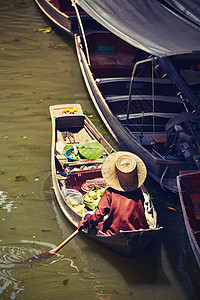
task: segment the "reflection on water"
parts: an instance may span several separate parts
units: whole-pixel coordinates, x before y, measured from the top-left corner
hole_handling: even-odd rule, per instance
[[[1,246],[0,249],[0,284],[1,282],[0,291],[0,295],[4,295],[7,299],[15,299],[17,294],[21,291],[25,290],[24,289],[23,283],[15,278],[13,270],[15,260],[16,261],[22,258],[22,254],[24,253],[24,249],[21,249],[21,247],[11,246],[12,247],[6,246]]]

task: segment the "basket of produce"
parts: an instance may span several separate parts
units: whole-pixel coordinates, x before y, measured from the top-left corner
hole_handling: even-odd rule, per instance
[[[105,190],[105,188],[97,187],[95,187],[93,188],[83,196],[83,202],[85,206],[88,210],[95,210]]]
[[[74,147],[72,147],[65,152],[65,155],[69,161],[77,161],[81,159],[78,153],[78,147],[76,146]]]

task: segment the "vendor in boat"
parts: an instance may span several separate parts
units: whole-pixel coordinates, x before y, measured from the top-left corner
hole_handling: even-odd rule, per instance
[[[84,219],[79,222],[78,227],[80,229],[91,227],[95,227],[107,235],[111,235],[115,234],[120,230],[126,231],[131,230],[135,230],[148,228],[148,226],[145,215],[144,206],[144,198],[140,187],[143,183],[147,174],[146,168],[144,162],[136,155],[132,153],[124,151],[119,151],[113,153],[106,158],[102,166],[102,175],[108,186],[100,200],[98,206],[93,214],[86,215]],[[105,215],[107,218],[104,219]]]

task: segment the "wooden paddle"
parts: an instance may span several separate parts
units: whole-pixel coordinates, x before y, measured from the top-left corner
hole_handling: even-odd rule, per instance
[[[35,255],[35,256],[23,261],[19,262],[18,263],[32,264],[36,262],[43,261],[41,260],[46,260],[48,258],[52,256],[56,253],[62,248],[72,239],[80,232],[78,228],[75,232],[74,232],[66,239],[57,247],[54,249],[44,253],[38,254],[40,255]]]

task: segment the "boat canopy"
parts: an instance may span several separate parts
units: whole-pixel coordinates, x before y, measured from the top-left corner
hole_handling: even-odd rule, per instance
[[[158,57],[172,56],[178,54],[191,53],[200,51],[200,9],[199,0],[116,0],[73,0],[84,10],[106,28],[130,44],[149,53]]]
[[[199,0],[163,0],[159,2],[161,2],[174,12],[181,14],[186,18],[190,19],[190,20],[198,25],[200,25],[200,4]]]

